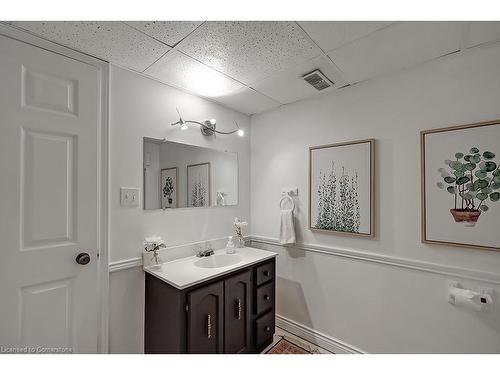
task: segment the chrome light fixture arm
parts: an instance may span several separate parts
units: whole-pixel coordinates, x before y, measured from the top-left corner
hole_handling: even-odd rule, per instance
[[[177,122],[171,123],[171,127],[172,126],[180,125],[182,130],[187,130],[187,124],[194,124],[200,126],[200,129],[203,135],[210,136],[215,134],[230,135],[236,133],[240,136],[244,136],[244,131],[240,128],[237,122],[235,120],[236,129],[231,131],[220,131],[216,129],[216,120],[207,120],[203,122],[196,121],[192,120],[184,120],[177,109],[179,115],[179,119]]]

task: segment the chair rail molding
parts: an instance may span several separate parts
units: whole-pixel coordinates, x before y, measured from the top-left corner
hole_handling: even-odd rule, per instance
[[[300,243],[286,246],[280,245],[278,239],[252,235],[250,238],[250,245],[259,244],[272,247],[292,248],[327,255],[380,264],[407,269],[442,275],[449,277],[455,277],[498,285],[500,285],[500,275],[495,273],[486,272],[474,269],[463,268],[436,263],[419,261],[407,258],[396,257],[391,255],[381,254],[375,254],[370,252],[345,248],[315,245]]]

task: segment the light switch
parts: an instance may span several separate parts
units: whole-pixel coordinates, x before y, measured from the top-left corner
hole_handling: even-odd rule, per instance
[[[121,206],[139,206],[139,189],[137,188],[123,188],[123,186],[120,190],[120,202]]]

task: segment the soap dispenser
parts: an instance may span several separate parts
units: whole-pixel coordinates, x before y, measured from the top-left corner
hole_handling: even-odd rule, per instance
[[[226,253],[229,254],[234,254],[236,252],[235,247],[232,236],[231,235],[228,239],[228,241],[226,247]]]

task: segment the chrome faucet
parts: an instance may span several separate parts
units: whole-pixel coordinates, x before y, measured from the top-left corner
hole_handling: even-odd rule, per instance
[[[209,256],[214,255],[214,251],[211,244],[205,244],[205,249],[200,248],[196,256],[199,257],[205,257]]]

